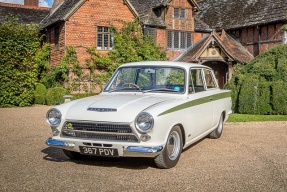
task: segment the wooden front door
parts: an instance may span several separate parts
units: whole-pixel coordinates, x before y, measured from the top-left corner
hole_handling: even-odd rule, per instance
[[[223,62],[207,62],[202,64],[205,65],[213,69],[215,74],[215,76],[217,80],[218,84],[221,89],[223,89],[224,86],[227,81],[228,67],[229,66],[225,63]]]

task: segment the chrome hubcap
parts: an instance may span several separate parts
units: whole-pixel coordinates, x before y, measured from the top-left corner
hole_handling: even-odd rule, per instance
[[[179,132],[173,131],[170,135],[167,142],[167,148],[168,156],[170,160],[174,160],[178,157],[180,150],[180,137],[178,133]]]

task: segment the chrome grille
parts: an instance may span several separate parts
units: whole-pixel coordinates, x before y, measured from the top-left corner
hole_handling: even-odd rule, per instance
[[[62,136],[65,136],[79,138],[85,138],[101,140],[125,141],[132,142],[138,142],[138,138],[136,136],[133,132],[130,126],[126,124],[109,124],[105,123],[77,122],[66,122],[63,127],[62,132]]]

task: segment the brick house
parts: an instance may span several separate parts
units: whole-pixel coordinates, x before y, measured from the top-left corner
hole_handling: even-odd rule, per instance
[[[287,24],[287,0],[243,0],[239,1],[231,0],[197,0],[199,6],[201,10],[196,13],[195,18],[196,22],[195,33],[199,33],[202,37],[189,51],[176,60],[190,62],[195,62],[212,67],[214,70],[220,86],[221,87],[232,77],[233,69],[233,65],[239,62],[241,63],[245,63],[249,61],[254,57],[278,44],[287,44],[287,36],[286,31],[282,30],[282,26]]]
[[[283,25],[287,24],[287,0],[242,0],[238,1],[232,0],[198,0],[198,3],[202,11],[198,12],[196,16],[208,25],[210,29],[220,31],[223,29],[231,36],[243,45],[254,57],[278,44],[287,44],[287,36],[286,31],[281,30]]]
[[[38,24],[49,14],[50,10],[50,8],[43,7],[39,7],[38,4],[38,0],[25,0],[23,5],[16,4],[4,3],[0,2],[0,23],[4,23],[6,20],[8,15],[12,15],[17,17],[18,18],[20,23],[25,24],[32,24],[30,23]]]
[[[140,21],[144,32],[153,36],[156,43],[166,50],[169,60],[173,60],[191,62],[207,65],[214,69],[218,81],[221,88],[232,77],[233,69],[233,65],[239,62],[245,63],[251,60],[260,53],[270,48],[276,44],[286,43],[286,32],[281,30],[282,26],[287,22],[287,0],[281,0],[266,1],[258,0],[244,0],[240,1],[230,0],[121,0],[56,0],[49,15],[41,22],[43,30],[47,37],[47,41],[51,44],[51,49],[50,63],[53,67],[59,64],[62,56],[65,54],[65,47],[70,46],[74,46],[77,51],[80,63],[84,63],[87,57],[86,48],[95,46],[101,54],[107,54],[113,47],[113,40],[112,35],[109,30],[111,26],[121,28],[122,26],[122,21],[132,21],[137,17]]]
[[[198,7],[196,2],[192,0],[104,0],[66,0],[64,1],[56,1],[53,6],[51,12],[41,23],[47,37],[48,42],[52,45],[51,58],[50,62],[52,66],[59,64],[61,57],[64,55],[66,46],[74,46],[77,51],[80,63],[84,62],[87,56],[86,52],[86,48],[96,46],[98,51],[102,54],[106,54],[113,46],[112,37],[109,30],[112,27],[122,28],[122,21],[128,22],[132,21],[136,18],[140,19],[144,32],[153,36],[156,43],[168,51],[167,53],[171,61],[182,53],[182,52],[193,44],[192,33],[194,30],[194,21],[193,16]]]

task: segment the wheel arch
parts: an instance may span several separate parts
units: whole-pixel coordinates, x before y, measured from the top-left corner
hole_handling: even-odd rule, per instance
[[[175,125],[172,127],[177,126],[179,126],[182,134],[182,145],[185,146],[186,138],[185,139],[186,133],[185,135],[185,130],[182,124],[180,124],[180,123]]]

